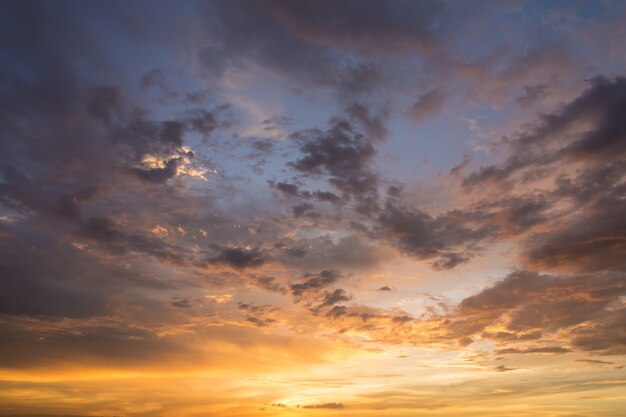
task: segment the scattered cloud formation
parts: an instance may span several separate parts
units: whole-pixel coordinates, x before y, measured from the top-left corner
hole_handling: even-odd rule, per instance
[[[231,416],[340,414],[363,417],[432,414],[444,416],[567,415],[618,417],[624,408],[623,356],[626,351],[626,80],[623,73],[626,6],[615,2],[538,2],[521,6],[515,2],[270,0],[205,2],[188,0],[174,6],[165,2],[5,2],[0,5],[0,397],[2,412],[23,415]]]

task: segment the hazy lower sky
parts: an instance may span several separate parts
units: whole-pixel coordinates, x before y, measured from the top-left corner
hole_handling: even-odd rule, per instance
[[[45,1],[1,1],[0,6],[0,416],[276,417],[617,417],[626,414],[626,5],[624,1],[385,1],[381,0]]]

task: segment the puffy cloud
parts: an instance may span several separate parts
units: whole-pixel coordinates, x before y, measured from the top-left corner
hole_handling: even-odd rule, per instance
[[[276,185],[276,189],[277,189],[287,195],[293,196],[297,196],[298,194],[299,188],[297,185],[280,182],[279,181]]]
[[[297,132],[292,136],[298,145],[303,157],[289,163],[290,167],[307,175],[316,175],[325,174],[329,175],[328,182],[344,193],[358,197],[375,192],[376,176],[367,168],[375,154],[375,150],[372,144],[361,134],[355,131],[349,123],[342,121],[338,121],[326,131],[316,129]]]
[[[497,229],[494,224],[488,221],[492,217],[488,213],[474,212],[451,211],[434,217],[423,211],[404,207],[389,202],[376,220],[374,233],[377,238],[388,240],[404,253],[417,258],[427,260],[434,259],[433,266],[437,269],[451,269],[468,260],[481,243],[495,236]]]

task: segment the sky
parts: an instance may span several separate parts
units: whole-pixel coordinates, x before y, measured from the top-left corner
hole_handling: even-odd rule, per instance
[[[619,417],[626,412],[626,5],[621,1],[268,0],[152,1],[22,1],[0,1],[0,416],[329,417]]]

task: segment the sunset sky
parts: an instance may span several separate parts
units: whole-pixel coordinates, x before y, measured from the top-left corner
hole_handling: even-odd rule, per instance
[[[249,417],[618,417],[626,414],[626,1],[399,1],[366,0],[60,1],[0,1],[0,416]]]

